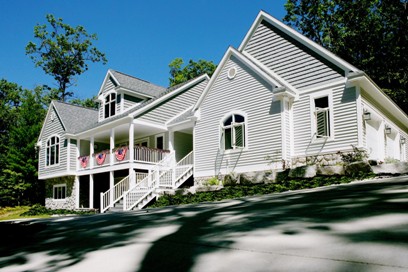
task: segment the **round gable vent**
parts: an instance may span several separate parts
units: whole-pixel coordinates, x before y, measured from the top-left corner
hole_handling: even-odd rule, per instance
[[[232,79],[236,76],[237,70],[235,67],[233,67],[229,69],[228,72],[228,78],[231,79]]]

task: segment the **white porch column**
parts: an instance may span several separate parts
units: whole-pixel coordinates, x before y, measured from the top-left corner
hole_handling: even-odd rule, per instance
[[[108,188],[112,189],[114,186],[114,171],[110,171],[110,187]],[[114,196],[115,192],[113,190],[110,194],[110,204],[111,206],[114,200]]]
[[[78,158],[80,155],[80,144],[81,140],[79,139],[77,139],[77,154],[76,159],[77,157],[76,162],[76,167],[77,165],[76,169],[79,170],[80,168],[80,162]]]
[[[90,140],[90,153],[89,157],[90,163],[90,168],[92,169],[94,165],[94,161],[93,157],[94,151],[94,136],[92,136]]]
[[[129,126],[129,161],[132,162],[134,161],[134,125],[133,121],[132,121]]]
[[[94,179],[94,175],[92,174],[90,174],[89,179],[89,208],[94,208]]]
[[[379,159],[383,161],[385,160],[385,155],[386,145],[385,136],[386,138],[385,129],[385,124],[384,119],[379,126],[378,133],[378,154]]]
[[[77,210],[80,206],[80,189],[79,176],[75,176],[74,184],[75,192],[75,207]]]
[[[174,147],[175,149],[174,140],[174,132],[173,130],[169,130],[168,134],[169,136],[169,138],[168,147],[170,151],[174,151],[175,150]]]
[[[136,184],[136,176],[133,168],[129,168],[129,187],[130,185],[129,189],[134,187]]]
[[[110,132],[110,152],[111,150],[110,157],[110,165],[114,165],[114,161],[115,155],[114,157],[115,140],[115,130],[113,127]]]

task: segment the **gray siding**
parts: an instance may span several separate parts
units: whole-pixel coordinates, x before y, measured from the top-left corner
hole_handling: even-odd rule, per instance
[[[140,119],[145,121],[164,124],[165,123],[172,118],[185,110],[189,107],[195,104],[205,87],[208,81],[204,80],[195,86],[172,98],[164,103],[162,103],[140,117]]]
[[[71,140],[70,149],[70,170],[75,171],[76,171],[77,159],[77,148],[76,141]]]
[[[299,101],[297,101],[293,104],[294,126],[294,142],[295,156],[314,155],[327,152],[335,152],[344,149],[351,149],[351,144],[358,145],[357,113],[356,92],[355,88],[350,88],[346,89],[344,85],[332,89],[333,101],[333,108],[330,114],[333,114],[334,128],[334,140],[328,140],[327,142],[312,140],[311,121],[312,117],[310,103],[310,94],[305,94],[301,95]]]
[[[65,140],[65,134],[63,126],[61,121],[55,111],[53,107],[47,116],[44,125],[41,141],[41,146],[39,154],[39,176],[49,175],[62,173],[66,172],[67,168],[67,148],[65,144],[64,146]],[[45,157],[46,159],[46,149],[47,141],[53,134],[59,136],[60,144],[60,156],[58,165],[49,166],[45,166],[46,162]],[[52,112],[56,116],[52,122],[51,118]]]
[[[195,176],[205,176],[207,172],[214,176],[220,172],[237,171],[242,168],[260,165],[267,165],[268,161],[264,158],[268,155],[280,160],[282,147],[281,124],[281,110],[280,101],[273,102],[271,92],[267,84],[263,80],[235,58],[232,57],[223,68],[211,89],[208,93],[201,106],[201,117],[195,128],[194,146],[195,154]],[[244,111],[247,115],[247,130],[248,132],[246,141],[248,149],[241,152],[226,155],[222,155],[219,149],[220,135],[220,122],[225,115],[232,111]],[[234,79],[230,80],[226,77],[229,67],[237,67],[237,73]]]
[[[102,95],[103,95],[111,90],[115,88],[115,86],[113,82],[112,82],[110,78],[106,81],[106,82],[102,91]],[[104,118],[104,101],[101,102],[99,109],[99,121],[103,120]],[[119,109],[120,111],[120,107]],[[118,107],[117,109],[118,110]]]
[[[343,76],[327,65],[310,51],[299,44],[266,22],[262,22],[256,30],[244,50],[272,70],[297,89],[302,90],[320,84],[340,79]]]
[[[291,124],[292,122],[290,114],[290,106],[288,101],[285,101],[285,112],[284,110],[285,118],[285,128],[284,128],[286,132],[285,135],[286,154],[286,158],[288,159],[291,158],[291,132],[292,134],[291,128]]]

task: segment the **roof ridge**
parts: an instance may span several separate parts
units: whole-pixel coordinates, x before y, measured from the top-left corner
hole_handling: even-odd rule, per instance
[[[112,69],[108,69],[112,71],[128,77],[130,77],[137,80],[150,84],[157,86],[157,87],[166,88],[166,87],[161,86],[146,80],[133,76],[123,72]]]
[[[54,100],[50,101],[52,102],[56,102],[61,104],[65,104],[65,105],[78,107],[84,109],[96,111],[97,111],[99,110],[94,108],[88,107],[87,107],[75,104],[69,103],[64,101]]]

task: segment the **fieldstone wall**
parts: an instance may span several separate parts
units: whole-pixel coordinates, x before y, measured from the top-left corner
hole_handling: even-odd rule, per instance
[[[46,180],[45,184],[46,188],[46,193],[45,206],[50,209],[67,209],[72,210],[76,208],[75,205],[77,196],[75,194],[75,176],[68,176]],[[66,199],[53,199],[53,185],[57,184],[66,184]]]
[[[330,166],[338,165],[342,165],[343,163],[342,159],[341,154],[337,152],[337,153],[324,154],[320,155],[310,156],[302,156],[294,157],[292,160],[292,164],[291,168],[294,168],[309,165]]]

